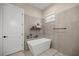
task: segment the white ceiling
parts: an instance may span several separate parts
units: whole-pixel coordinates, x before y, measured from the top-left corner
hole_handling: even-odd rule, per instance
[[[28,5],[30,5],[41,10],[43,10],[50,6],[51,5],[53,4],[51,3],[28,3]]]

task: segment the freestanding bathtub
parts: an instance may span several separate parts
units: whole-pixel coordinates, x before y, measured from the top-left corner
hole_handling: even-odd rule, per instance
[[[32,55],[36,56],[41,54],[43,52],[50,48],[51,40],[52,39],[40,38],[42,39],[37,39],[29,41],[27,41],[27,43],[31,52],[32,52]]]

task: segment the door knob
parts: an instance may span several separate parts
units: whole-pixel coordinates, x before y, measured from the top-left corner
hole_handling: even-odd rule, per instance
[[[3,36],[3,38],[7,38],[7,36]]]

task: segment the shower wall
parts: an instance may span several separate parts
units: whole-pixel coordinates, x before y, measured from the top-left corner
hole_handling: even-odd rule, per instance
[[[56,15],[56,18],[55,27],[66,28],[68,29],[62,30],[55,30],[55,38],[54,42],[55,42],[54,48],[55,48],[61,52],[67,55],[79,55],[78,51],[79,53],[79,42],[78,44],[79,38],[79,6],[72,8],[63,12]]]
[[[33,27],[31,26],[34,26],[37,21],[39,21],[41,25],[42,28],[42,19],[42,18],[32,16],[28,15],[25,14],[24,17],[24,38],[25,42],[24,40],[25,44],[25,50],[28,50],[28,47],[26,41],[33,39],[35,39],[34,36],[38,35],[38,37],[41,37],[43,33],[43,30],[42,29],[39,31],[32,30],[34,31],[32,31],[29,29]],[[30,34],[32,34],[32,38],[30,38]],[[29,39],[26,37],[29,36]]]
[[[55,21],[54,23],[53,21],[51,26],[51,23],[50,23],[46,25],[45,26],[46,32],[44,33],[50,33],[48,34],[53,33],[49,36],[52,37],[52,47],[56,49],[66,55],[79,55],[78,51],[79,53],[79,5],[76,6],[71,8],[69,8],[60,12],[57,11],[58,13],[55,14]],[[52,29],[54,28],[68,28],[66,29]],[[65,5],[62,9],[65,8],[66,4]],[[54,11],[56,12],[56,10]]]

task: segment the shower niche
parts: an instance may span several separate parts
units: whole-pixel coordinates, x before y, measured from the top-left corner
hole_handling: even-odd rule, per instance
[[[31,35],[34,31],[36,34],[32,37],[34,38],[38,38],[41,30],[42,30],[40,23],[37,23],[37,24],[31,27],[30,29]]]
[[[42,25],[41,27],[41,22],[40,21],[36,21],[34,25],[32,27],[31,25],[30,32],[30,36],[33,38],[37,38],[41,35]]]

